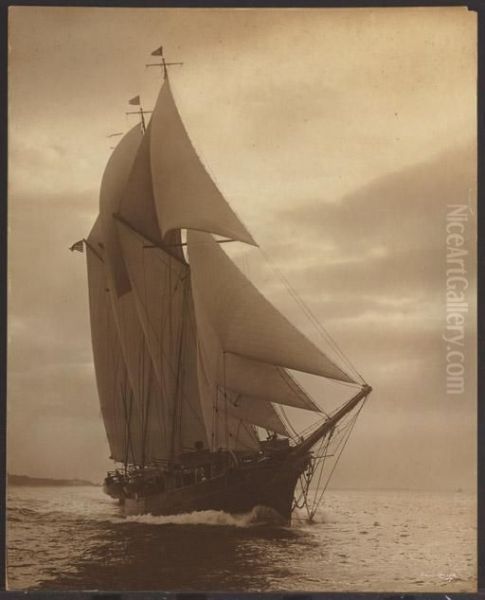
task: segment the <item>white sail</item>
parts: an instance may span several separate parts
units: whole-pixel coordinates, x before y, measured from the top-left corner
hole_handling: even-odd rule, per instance
[[[107,290],[105,267],[100,253],[87,246],[86,254],[87,262],[89,293],[89,303],[93,353],[98,393],[103,420],[111,453],[111,458],[119,462],[132,461],[133,457],[127,444],[128,439],[126,423],[126,417],[127,407],[130,403],[131,393],[125,365],[120,348],[116,326],[113,319],[110,302]]]
[[[116,420],[122,419],[123,427],[118,423],[114,431],[114,439],[116,447],[116,460],[133,462],[139,464],[143,461],[143,423],[142,412],[127,369],[125,356],[119,333],[119,327],[113,309],[109,269],[106,263],[100,216],[96,222],[87,240],[88,275],[93,352],[101,407],[109,406],[108,413],[115,416]],[[109,416],[109,424],[105,419],[105,425],[112,429],[113,425]]]
[[[162,396],[137,312],[134,297],[124,259],[118,233],[117,222],[114,217],[118,212],[142,138],[139,125],[128,132],[115,149],[105,169],[100,194],[100,217],[102,236],[108,270],[108,278],[113,315],[118,331],[119,339],[133,394],[133,404],[130,419],[130,438],[137,464],[143,464],[156,459],[168,459],[170,452],[169,441],[171,436],[160,400]]]
[[[197,333],[193,308],[193,303],[190,285],[190,278],[187,278],[187,288],[185,322],[183,327],[181,360],[182,368],[180,375],[180,388],[178,396],[179,416],[179,429],[177,438],[180,451],[184,451],[195,448],[197,442],[202,442],[203,448],[209,448],[207,431],[204,420],[200,398],[197,368]]]
[[[228,414],[235,418],[243,421],[280,434],[289,437],[288,431],[273,406],[270,402],[236,393],[231,390],[220,388],[219,396],[221,400],[222,411],[227,410]]]
[[[197,367],[200,399],[204,420],[208,434],[209,445],[211,450],[216,450],[220,448],[234,450],[257,450],[260,445],[253,429],[247,426],[239,419],[230,414],[225,410],[226,404],[220,394],[220,388],[224,386],[224,354],[216,333],[207,318],[207,313],[199,299],[197,290],[193,289],[194,309],[198,340],[197,347]]]
[[[172,453],[194,448],[196,442],[201,442],[207,448],[207,437],[199,400],[196,368],[194,327],[191,308],[192,302],[188,266],[149,242],[146,238],[132,230],[127,224],[119,222],[118,227],[121,244],[134,295],[137,312],[160,388],[160,402],[173,440]]]
[[[134,404],[132,413],[133,427],[131,438],[136,454],[138,464],[145,464],[153,460],[163,460],[168,458],[170,454],[169,442],[170,438],[170,430],[160,402],[162,395],[161,391],[146,344],[143,330],[139,321],[133,292],[130,291],[119,297],[111,284],[110,293],[112,307],[130,383],[133,391]]]
[[[124,192],[134,160],[142,139],[141,127],[137,125],[130,130],[121,140],[113,152],[106,166],[102,180],[100,194],[100,212],[103,241],[106,252],[106,258],[118,295],[126,293],[130,288],[129,279],[124,264],[113,214],[118,212],[121,198]]]
[[[334,363],[299,331],[279,312],[270,303],[240,271],[210,234],[196,231],[188,231],[187,238],[193,290],[219,340],[224,352],[229,352],[263,362],[347,382],[354,381]]]
[[[230,353],[225,353],[224,358],[225,382],[227,387],[244,395],[266,400],[276,403],[317,412],[321,412],[320,408],[311,400],[305,392],[283,368]]]
[[[163,235],[172,230],[184,228],[210,232],[255,245],[253,238],[229,206],[208,174],[196,153],[184,127],[173,98],[168,79],[162,87],[151,119],[150,152],[151,167],[156,208]]]
[[[139,316],[152,357],[155,370],[160,381],[165,380],[169,392],[173,394],[173,388],[177,373],[178,358],[176,350],[179,344],[183,318],[184,299],[186,294],[187,267],[160,249],[151,245],[149,241],[132,230],[124,223],[118,222],[119,237],[126,266],[139,308]]]
[[[142,235],[149,242],[161,246],[163,233],[159,225],[155,206],[150,159],[151,121],[141,142],[120,201],[118,213],[124,222],[129,224],[132,229]],[[181,243],[180,230],[176,229],[167,233],[164,238],[166,252],[184,261]]]

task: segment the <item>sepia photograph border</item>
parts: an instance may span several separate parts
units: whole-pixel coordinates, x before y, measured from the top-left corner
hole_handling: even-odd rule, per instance
[[[172,599],[183,600],[205,600],[214,599],[241,600],[245,598],[264,598],[268,600],[329,600],[335,598],[343,600],[405,600],[441,598],[445,600],[458,600],[468,598],[485,598],[485,398],[485,359],[484,282],[483,271],[485,263],[485,184],[485,154],[484,150],[485,126],[485,0],[466,2],[445,0],[439,1],[350,1],[263,1],[259,0],[210,2],[193,0],[183,2],[171,0],[165,2],[142,0],[136,2],[76,0],[72,2],[47,0],[9,2],[0,0],[0,52],[1,56],[0,91],[2,125],[0,129],[0,153],[2,197],[0,204],[0,218],[2,234],[0,238],[0,271],[2,282],[0,293],[0,315],[2,326],[0,349],[1,376],[0,405],[1,440],[0,445],[0,478],[1,482],[0,507],[1,520],[0,577],[0,598],[20,599],[32,597],[39,600],[54,598],[121,600],[135,599],[152,600]],[[247,593],[243,591],[236,593],[182,593],[168,590],[140,592],[125,591],[76,591],[68,592],[6,591],[6,473],[7,335],[7,229],[8,207],[7,199],[8,129],[7,79],[8,49],[8,8],[12,6],[59,7],[154,8],[310,8],[432,7],[462,6],[477,13],[478,72],[477,87],[477,159],[478,163],[477,220],[478,235],[477,252],[477,289],[478,301],[477,344],[478,375],[477,402],[477,483],[478,505],[477,525],[478,529],[477,584],[477,593],[372,593],[366,592],[352,593],[336,592]]]

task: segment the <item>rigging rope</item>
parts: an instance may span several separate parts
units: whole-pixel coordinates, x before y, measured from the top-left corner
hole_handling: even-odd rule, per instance
[[[159,331],[163,331],[168,330],[171,341],[173,337],[172,324],[172,292],[176,290],[180,282],[184,283],[182,303],[186,306],[188,299],[188,293],[187,288],[189,279],[184,272],[182,276],[177,277],[175,283],[174,290],[172,290],[172,274],[173,262],[177,259],[156,251],[149,256],[154,256],[166,269],[165,274],[168,281],[169,297],[168,301],[169,309],[165,314],[161,314],[161,325]],[[147,322],[155,337],[158,340],[160,353],[163,363],[160,367],[162,369],[167,368],[171,375],[176,378],[178,377],[179,365],[175,368],[163,347],[163,341],[157,333],[157,329],[151,321],[148,307],[148,303],[145,258],[145,246],[142,245],[141,250],[143,258],[143,280],[145,301],[143,306]],[[190,409],[200,423],[204,425],[201,415],[198,414],[187,395],[182,384],[180,391],[180,397],[179,401],[183,401]],[[161,384],[162,392],[167,401],[170,394],[168,379],[167,377],[162,377]],[[174,422],[173,433],[181,429],[181,424],[175,420],[182,415],[176,415],[178,407],[174,407]],[[186,321],[186,311],[182,311],[184,316],[181,325]],[[190,328],[193,323],[189,323]],[[179,334],[181,338],[181,330]]]
[[[338,424],[331,430],[329,434],[322,439],[316,451],[316,456],[313,455],[308,468],[300,477],[299,481],[300,485],[300,491],[298,496],[295,496],[293,503],[293,508],[306,508],[308,519],[312,521],[321,503],[338,463],[351,435],[353,429],[367,399],[367,395],[363,400],[358,408],[345,423]],[[328,458],[336,455],[336,458],[321,490],[320,489],[324,476],[325,467]],[[310,486],[315,476],[317,476],[317,481],[316,490],[312,500],[309,499]],[[335,444],[335,450],[334,454],[328,454],[332,440]]]
[[[277,276],[281,279],[291,296],[300,307],[322,337],[330,346],[344,363],[362,384],[365,384],[365,381],[349,359],[343,352],[335,341],[320,322],[312,311],[294,289],[278,267],[274,264],[265,251],[260,247],[258,248],[270,267]]]
[[[314,503],[312,509],[311,520],[313,518],[321,502],[338,463],[351,435],[356,422],[367,400],[367,395],[361,403],[358,409],[350,421],[350,422],[345,425],[344,429],[348,429],[347,433],[342,438],[343,442],[338,453],[328,477],[319,497],[315,497]]]

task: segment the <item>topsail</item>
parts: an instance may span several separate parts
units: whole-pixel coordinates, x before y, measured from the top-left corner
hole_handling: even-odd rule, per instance
[[[222,235],[232,239],[255,245],[255,241],[227,203],[207,172],[195,151],[184,127],[173,98],[168,78],[162,88],[155,107],[151,123],[150,146],[151,151],[150,158],[156,207],[163,236],[175,229],[192,229]]]

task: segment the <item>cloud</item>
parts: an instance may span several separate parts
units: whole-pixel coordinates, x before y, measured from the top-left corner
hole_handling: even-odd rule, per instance
[[[372,396],[376,412],[370,418],[372,433],[378,437],[384,416],[389,410],[390,428],[399,427],[399,419],[443,419],[443,428],[452,427],[452,414],[473,415],[476,406],[475,286],[476,271],[475,240],[475,146],[471,143],[449,149],[422,162],[382,176],[334,202],[309,202],[280,210],[275,216],[263,251],[333,337],[375,389]],[[468,300],[470,304],[466,327],[467,392],[459,401],[446,395],[445,386],[446,353],[443,335],[445,330],[446,216],[449,204],[469,203],[468,223],[466,231],[467,266],[470,285]],[[237,255],[238,264],[265,292],[316,344],[331,353],[330,348],[291,297],[286,286],[271,269],[256,268],[256,249]],[[311,389],[319,396],[317,384]]]
[[[379,295],[383,301],[390,297],[419,299],[442,290],[445,274],[446,233],[445,222],[449,204],[469,204],[470,208],[466,247],[469,252],[470,275],[473,279],[475,232],[474,200],[476,191],[476,157],[474,146],[470,143],[465,146],[451,149],[426,161],[382,177],[332,203],[313,202],[284,209],[278,214],[278,229],[281,237],[291,239],[284,232],[300,232],[301,236],[296,242],[303,247],[287,244],[293,255],[308,255],[308,265],[306,269],[297,263],[293,267],[290,259],[289,268],[292,276],[299,276],[299,284],[311,291],[335,288],[335,292],[349,294],[357,291],[366,296]],[[281,242],[276,242],[275,255],[281,248]],[[272,250],[270,241],[268,252]]]

